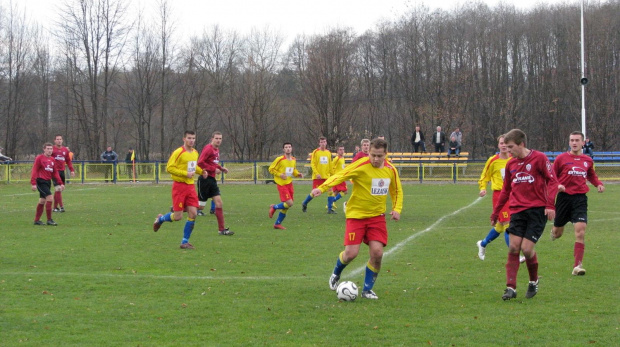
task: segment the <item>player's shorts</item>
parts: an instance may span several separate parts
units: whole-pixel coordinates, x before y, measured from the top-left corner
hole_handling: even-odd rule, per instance
[[[187,207],[198,207],[198,198],[194,186],[190,184],[174,181],[172,188],[173,211],[183,211]]]
[[[387,231],[385,215],[383,214],[375,217],[360,219],[356,219],[350,218],[346,219],[346,227],[344,241],[344,245],[357,245],[363,242],[367,244],[371,241],[379,241],[386,247],[388,235]]]
[[[565,226],[569,221],[572,223],[582,222],[587,224],[587,198],[586,194],[576,194],[572,195],[562,192],[557,195],[556,202],[556,213],[554,222],[554,226],[559,227]]]
[[[210,198],[220,195],[220,191],[215,178],[210,176],[205,179],[201,175],[197,181],[198,197],[200,201],[206,201]]]
[[[509,199],[501,209],[498,218],[498,222],[503,223],[511,221],[510,220],[510,216],[509,201]],[[501,195],[501,190],[496,190],[494,191],[493,192],[492,201],[494,208],[496,204],[496,203],[499,199],[500,193]]]
[[[313,179],[313,189],[318,187],[326,181],[326,179]]]
[[[347,187],[346,182],[341,182],[341,183],[331,188],[334,193],[345,192],[346,194],[347,190]]]
[[[65,170],[59,170],[58,172],[61,179],[63,185],[65,185],[66,180],[65,179]],[[54,186],[57,186],[56,182],[53,182]]]
[[[44,199],[48,196],[52,195],[51,190],[51,181],[49,180],[45,180],[37,177],[36,182],[37,190],[39,191],[40,197]]]
[[[544,230],[547,220],[544,207],[535,207],[511,215],[510,224],[506,231],[507,233],[527,239],[535,243],[540,239]]]
[[[282,185],[277,185],[277,187],[280,197],[280,201],[284,202],[289,200],[293,200],[294,192],[293,183],[288,183],[290,184]]]

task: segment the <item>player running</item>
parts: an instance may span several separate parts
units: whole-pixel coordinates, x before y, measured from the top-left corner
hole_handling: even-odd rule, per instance
[[[339,256],[329,282],[330,290],[336,290],[341,274],[345,267],[357,257],[362,242],[368,244],[370,257],[366,267],[364,284],[361,297],[369,299],[379,299],[372,289],[380,270],[384,248],[387,244],[388,235],[385,218],[387,195],[390,194],[392,202],[391,220],[399,221],[402,208],[403,191],[397,169],[385,159],[388,145],[386,141],[379,139],[371,141],[369,158],[360,159],[329,179],[317,188],[311,190],[314,197],[343,182],[350,179],[354,182],[346,213],[346,229],[344,237],[345,249]]]
[[[507,148],[504,142],[504,135],[498,136],[498,145],[499,153],[489,157],[486,162],[479,181],[478,180],[480,191],[478,196],[482,197],[486,196],[487,192],[486,188],[489,182],[491,182],[491,188],[493,192],[492,200],[493,207],[496,204],[502,189],[506,164],[511,158]],[[485,238],[477,242],[478,252],[478,256],[480,260],[485,260],[486,246],[500,235],[501,232],[504,232],[509,225],[510,217],[509,203],[506,203],[500,211],[498,222],[495,226],[493,226]],[[504,237],[507,246],[509,246],[509,235],[505,232]],[[520,256],[520,263],[525,262],[525,256]]]
[[[311,157],[311,163],[313,183],[313,189],[321,185],[330,175],[332,168],[332,157],[331,153],[327,148],[327,139],[322,136],[319,139],[319,147],[312,152]],[[307,212],[307,204],[314,198],[311,192],[302,203],[302,211]]]
[[[596,187],[599,193],[603,193],[605,189],[603,183],[599,180],[594,168],[592,157],[583,154],[584,136],[580,131],[570,133],[569,140],[570,151],[560,154],[554,161],[553,169],[560,183],[565,186],[565,191],[558,194],[555,204],[556,214],[551,234],[551,239],[555,240],[563,235],[564,227],[569,221],[573,224],[576,240],[574,244],[574,262],[572,275],[585,275],[586,270],[582,266],[585,247],[584,237],[587,224],[587,198],[586,194],[589,190],[586,180]]]
[[[328,198],[328,203],[327,207],[328,211],[327,214],[335,214],[334,207],[335,207],[334,203],[340,199],[341,199],[343,195],[347,193],[347,187],[346,182],[343,182],[338,185],[333,187]],[[338,146],[337,151],[337,155],[333,159],[332,163],[333,163],[331,174],[333,175],[338,173],[344,169],[346,165],[344,154],[344,146]]]
[[[198,153],[194,147],[196,139],[195,131],[187,130],[184,134],[183,140],[184,144],[173,152],[170,157],[166,167],[166,171],[171,174],[173,181],[172,190],[173,212],[166,213],[165,215],[159,214],[153,225],[153,229],[156,233],[164,222],[172,222],[182,220],[184,210],[187,210],[187,220],[184,227],[183,238],[180,247],[182,249],[194,249],[194,246],[188,242],[194,227],[198,204],[198,199],[196,191],[194,187],[194,178],[195,174],[207,174],[197,165]]]
[[[289,208],[293,206],[294,190],[292,180],[293,177],[303,178],[303,174],[298,171],[296,167],[296,158],[292,154],[293,149],[291,143],[285,142],[283,145],[283,155],[276,158],[269,167],[269,171],[274,177],[280,197],[281,203],[270,205],[269,214],[269,218],[272,218],[276,210],[280,210],[279,214],[274,225],[274,229],[286,230],[281,224],[285,218]]]

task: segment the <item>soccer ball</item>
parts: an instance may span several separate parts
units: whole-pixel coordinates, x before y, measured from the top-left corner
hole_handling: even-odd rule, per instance
[[[358,289],[357,285],[353,282],[349,281],[344,281],[339,284],[336,291],[338,299],[345,301],[353,301],[357,298],[358,294]]]

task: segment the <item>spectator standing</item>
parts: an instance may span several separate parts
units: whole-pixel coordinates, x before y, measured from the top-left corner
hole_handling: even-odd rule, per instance
[[[106,150],[102,153],[100,157],[102,162],[108,164],[113,164],[112,167],[112,179],[114,183],[116,180],[116,164],[118,160],[118,154],[114,151],[113,150],[111,146],[108,146]],[[107,166],[105,169],[105,182],[108,182],[108,176],[109,172]]]
[[[414,149],[414,152],[426,152],[425,143],[425,138],[423,133],[420,129],[420,126],[416,126],[411,138],[411,142]],[[421,151],[418,150],[421,148]]]
[[[590,156],[591,158],[593,157],[593,153],[594,145],[590,140],[589,138],[586,138],[583,147],[583,154]]]
[[[446,137],[445,133],[442,130],[441,126],[437,126],[436,131],[433,135],[432,137],[432,141],[435,147],[435,152],[441,153],[445,151],[445,147]]]
[[[1,147],[0,148],[0,162],[5,163],[3,162],[8,162],[12,161],[12,158],[9,157],[2,154],[2,151],[5,149]]]

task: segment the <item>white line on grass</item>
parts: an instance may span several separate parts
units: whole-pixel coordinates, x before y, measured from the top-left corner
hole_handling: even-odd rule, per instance
[[[0,272],[0,275],[13,276],[55,276],[78,277],[96,277],[125,278],[158,279],[189,280],[250,280],[263,281],[282,280],[297,280],[301,278],[312,278],[308,276],[187,276],[165,275],[141,274],[127,274],[105,273],[81,273],[63,272],[59,273],[53,272],[26,272],[22,273],[16,272]]]
[[[457,215],[463,211],[472,207],[482,200],[483,198],[479,197],[470,204],[457,210],[443,216],[436,221],[431,225],[425,229],[411,235],[388,250],[384,252],[383,257],[384,258],[399,250],[405,246],[411,241],[424,234],[433,230],[441,223],[447,218]],[[366,264],[354,270],[345,277],[351,277],[356,276],[366,270]]]

